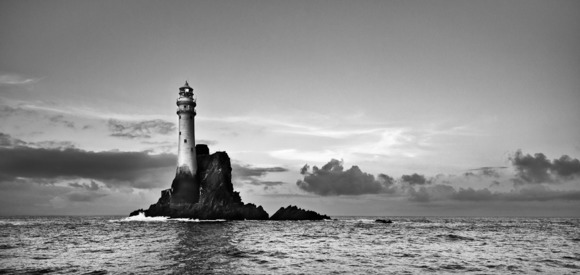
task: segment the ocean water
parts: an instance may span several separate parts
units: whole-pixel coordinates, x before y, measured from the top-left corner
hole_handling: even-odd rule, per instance
[[[165,218],[123,217],[2,217],[0,221],[0,274],[84,274],[331,274],[423,274],[427,273],[516,274],[544,273],[551,274],[580,274],[580,219],[562,218],[481,218],[419,217],[337,217],[331,221],[216,221],[204,222],[183,219],[173,220]],[[375,218],[385,218],[393,220],[392,224],[373,223]]]

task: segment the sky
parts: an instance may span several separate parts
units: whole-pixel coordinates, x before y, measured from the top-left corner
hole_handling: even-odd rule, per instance
[[[174,1],[0,0],[0,215],[123,215],[156,202],[162,189],[169,189],[176,170],[177,134],[176,101],[179,89],[187,79],[197,97],[196,142],[210,145],[210,151],[226,151],[232,160],[234,188],[239,191],[244,202],[262,205],[270,215],[282,206],[295,205],[330,215],[415,216],[580,216],[580,2],[575,0],[406,1]]]

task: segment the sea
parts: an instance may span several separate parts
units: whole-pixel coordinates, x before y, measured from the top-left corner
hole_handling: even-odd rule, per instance
[[[580,218],[450,217],[335,217],[330,221],[204,221],[184,219],[106,216],[32,216],[28,217],[0,217],[0,274],[429,274],[580,274]],[[379,219],[390,219],[394,223],[375,223]]]

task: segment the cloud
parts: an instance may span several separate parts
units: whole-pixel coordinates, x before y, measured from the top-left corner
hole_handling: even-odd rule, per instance
[[[151,138],[152,134],[157,134],[166,135],[175,132],[176,128],[174,123],[158,119],[152,120],[148,120],[137,122],[122,121],[114,119],[110,119],[108,122],[108,126],[111,136],[131,139],[138,138]]]
[[[509,159],[516,170],[516,174],[517,178],[515,180],[516,184],[533,183],[545,183],[554,182],[560,180],[569,180],[577,176],[580,176],[580,161],[577,159],[573,159],[567,155],[563,155],[558,159],[551,161],[542,153],[537,153],[532,156],[528,154],[525,155],[519,150]]]
[[[76,147],[75,143],[68,141],[61,141],[49,140],[47,141],[42,141],[38,142],[28,143],[29,147],[39,148],[52,149],[72,149],[76,148]]]
[[[0,85],[24,85],[37,83],[40,79],[38,78],[33,78],[21,75],[15,74],[0,74]]]
[[[456,189],[452,186],[436,184],[438,185],[426,186],[421,187],[417,190],[410,188],[408,194],[409,201],[422,202],[450,200],[457,201],[541,201],[564,200],[580,200],[580,191],[572,191],[554,190],[548,187],[541,185],[528,186],[507,192],[493,192],[486,188],[481,189],[469,188],[462,188]]]
[[[74,182],[76,183],[69,183],[69,186],[77,188],[80,188],[92,191],[96,191],[99,190],[99,186],[95,181],[91,181],[91,183],[90,185],[85,183],[81,184]]]
[[[107,195],[108,194],[89,192],[72,192],[67,194],[66,193],[66,197],[69,201],[76,202],[91,202],[101,197],[103,197]]]
[[[358,166],[352,166],[349,170],[344,170],[342,161],[333,159],[320,168],[313,166],[311,173],[308,165],[303,166],[300,171],[304,176],[303,180],[298,180],[296,184],[302,190],[324,196],[349,195],[375,194],[389,192],[388,188],[392,183],[392,178],[386,175],[381,175],[377,181],[373,175],[362,172]]]
[[[71,178],[82,178],[98,180],[110,186],[119,186],[124,185],[136,188],[150,188],[166,186],[170,180],[170,173],[174,171],[176,156],[171,154],[150,155],[144,152],[126,152],[116,151],[96,152],[86,151],[74,148],[58,149],[35,148],[22,146],[12,148],[0,147],[0,178],[7,181],[19,178],[48,179]]]
[[[567,155],[563,155],[558,159],[553,160],[551,171],[560,177],[569,178],[580,175],[580,161],[577,159],[573,159]]]
[[[19,106],[15,107],[5,105],[1,105],[3,106],[0,106],[0,118],[6,118],[12,116],[17,116],[21,117],[25,116],[38,115],[37,111],[32,110],[28,110],[24,109]]]
[[[0,147],[5,147],[10,148],[22,146],[25,146],[33,148],[57,149],[75,148],[75,144],[69,141],[46,141],[32,142],[28,142],[15,138],[8,134],[2,133],[0,131]]]
[[[552,180],[550,176],[549,171],[551,167],[551,162],[547,159],[545,155],[541,153],[537,153],[533,156],[529,155],[530,154],[525,155],[520,151],[518,150],[513,157],[510,157],[512,164],[516,169],[518,178],[525,182],[532,183],[551,182]]]
[[[288,169],[281,167],[253,167],[249,165],[244,165],[236,163],[232,163],[232,176],[234,180],[240,183],[246,183],[254,185],[264,185],[271,186],[284,184],[284,182],[276,181],[265,181],[260,179],[270,173],[274,173],[287,172]]]
[[[65,119],[63,115],[57,115],[49,118],[49,121],[56,124],[60,124],[63,125],[68,128],[75,129],[76,129],[74,122],[70,121]]]
[[[417,191],[413,188],[408,188],[408,198],[410,201],[425,202],[435,200],[445,200],[450,199],[455,192],[454,188],[450,186],[446,185],[441,185],[437,184],[432,186],[427,187],[421,186]]]
[[[415,173],[411,175],[403,175],[401,178],[402,181],[411,185],[421,185],[430,183],[431,182],[427,181],[424,175],[420,175],[416,173]]]
[[[502,166],[500,167],[484,167],[476,168],[468,170],[468,172],[464,173],[464,176],[469,177],[469,176],[482,177],[489,177],[498,178],[500,177],[499,170],[505,169],[508,167]]]
[[[8,147],[21,146],[25,146],[27,143],[25,141],[11,137],[10,135],[2,133],[0,133],[0,147]]]

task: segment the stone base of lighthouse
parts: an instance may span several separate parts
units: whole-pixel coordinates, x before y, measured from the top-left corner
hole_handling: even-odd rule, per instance
[[[200,182],[197,176],[192,174],[189,170],[187,166],[182,167],[177,168],[176,176],[173,181],[171,187],[171,193],[175,195],[172,196],[171,203],[173,205],[179,205],[185,203],[190,204],[194,204],[199,202],[200,192]]]

